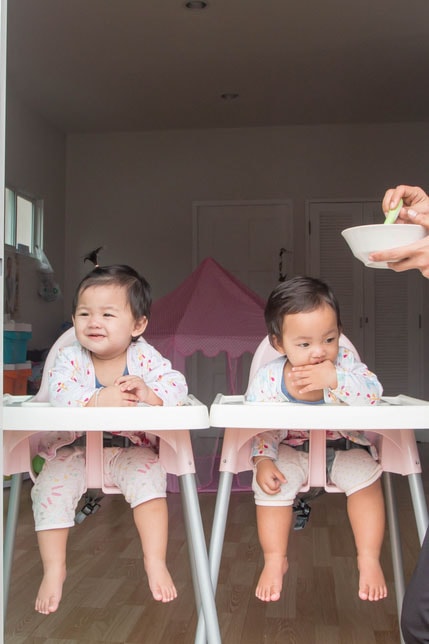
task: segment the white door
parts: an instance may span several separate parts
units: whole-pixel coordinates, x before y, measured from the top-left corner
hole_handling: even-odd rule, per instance
[[[293,267],[293,225],[291,201],[242,201],[198,202],[193,205],[193,256],[194,268],[205,258],[212,257],[223,267],[265,300],[279,280],[279,274],[292,276]],[[191,391],[207,404],[211,404],[217,392],[228,393],[228,386],[226,380],[225,355],[221,354],[215,358],[205,358],[199,353],[189,362],[188,376]],[[242,367],[242,389],[246,387],[251,356],[245,356]]]
[[[379,202],[363,202],[309,202],[307,208],[308,230],[308,266],[310,274],[323,279],[331,285],[340,302],[344,332],[356,346],[364,362],[377,373],[387,395],[402,393],[417,396],[421,395],[422,374],[420,370],[422,343],[421,304],[420,293],[422,281],[416,271],[398,274],[386,269],[365,268],[361,262],[354,258],[340,232],[347,227],[382,221],[382,216]]]

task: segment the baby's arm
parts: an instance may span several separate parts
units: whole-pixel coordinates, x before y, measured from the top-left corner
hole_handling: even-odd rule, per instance
[[[337,387],[328,391],[328,399],[335,400],[337,399],[350,405],[370,405],[377,404],[380,400],[382,394],[383,388],[376,375],[368,369],[368,367],[357,359],[352,351],[341,346],[337,360],[336,367],[338,382]]]
[[[257,457],[253,459],[256,469],[256,481],[264,492],[270,495],[274,495],[280,492],[281,485],[287,482],[286,478],[276,466],[274,460],[268,457]]]
[[[255,436],[252,442],[251,460],[256,468],[256,479],[261,488],[268,494],[277,494],[280,490],[280,485],[286,482],[286,478],[280,471],[275,464],[278,454],[278,448],[280,443],[287,437],[288,430],[274,430],[264,432]]]
[[[75,344],[61,348],[59,350],[53,366],[48,373],[49,400],[52,405],[57,406],[86,406],[94,392],[94,384],[92,379],[86,376],[88,366],[85,362],[85,358],[83,353],[75,342]]]
[[[174,406],[185,403],[187,398],[188,390],[185,378],[181,373],[172,368],[171,362],[165,358],[153,347],[143,340],[131,348],[129,368],[130,372],[140,376],[144,381],[144,383],[151,392],[147,392],[148,399],[143,401],[150,404]],[[143,391],[139,392],[144,396]]]

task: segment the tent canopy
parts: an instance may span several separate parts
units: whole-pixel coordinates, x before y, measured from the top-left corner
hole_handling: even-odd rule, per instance
[[[153,303],[151,315],[145,337],[151,343],[165,356],[170,359],[174,367],[184,372],[186,357],[200,350],[206,357],[213,357],[222,352],[226,352],[228,360],[229,377],[231,389],[235,389],[236,360],[246,352],[253,353],[266,333],[266,329],[263,315],[265,303],[260,297],[223,268],[213,258],[206,258],[187,279],[172,292]]]

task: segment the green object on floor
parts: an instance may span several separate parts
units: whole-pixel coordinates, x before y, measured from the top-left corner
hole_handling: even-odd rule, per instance
[[[44,458],[38,455],[37,455],[32,459],[32,463],[33,471],[37,474],[39,474],[42,470],[45,460]]]

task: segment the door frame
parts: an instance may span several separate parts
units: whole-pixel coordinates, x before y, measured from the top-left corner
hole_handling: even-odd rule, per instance
[[[278,205],[285,205],[289,207],[292,215],[292,227],[293,225],[293,200],[287,198],[283,199],[264,199],[242,200],[229,199],[227,200],[212,200],[192,201],[192,265],[194,271],[198,264],[197,256],[198,244],[198,209],[201,207],[238,206],[255,206]],[[293,243],[293,228],[292,230],[292,245]]]
[[[0,349],[2,357],[3,355],[3,312],[4,308],[3,297],[4,247],[4,209],[5,177],[5,150],[6,128],[6,66],[7,44],[7,0],[0,0],[0,272],[1,276],[0,285]],[[0,557],[0,566],[2,585],[4,572],[3,549],[2,547]],[[5,619],[4,610],[0,609],[1,615],[0,632],[4,636],[4,625]],[[3,494],[0,503],[1,515],[0,522],[1,532],[3,535]],[[3,432],[0,432],[0,445],[1,453],[3,456]],[[0,423],[3,427],[3,406],[1,403],[0,408]],[[3,481],[3,458],[0,467],[0,473]],[[3,380],[1,380],[1,398],[3,401]]]

